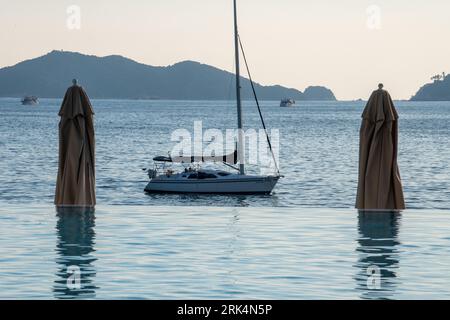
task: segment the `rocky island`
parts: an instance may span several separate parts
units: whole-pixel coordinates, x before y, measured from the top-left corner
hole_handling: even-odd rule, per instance
[[[426,84],[420,88],[416,94],[411,98],[411,101],[450,101],[450,75],[443,74],[441,75],[437,75],[432,77],[433,82]]]

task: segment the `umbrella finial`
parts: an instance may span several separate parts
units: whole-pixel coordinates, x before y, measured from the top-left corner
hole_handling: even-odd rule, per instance
[[[73,79],[72,82],[74,86],[77,86],[78,84],[78,80],[77,79]]]
[[[378,86],[379,90],[382,90],[384,86],[382,83],[379,83]]]

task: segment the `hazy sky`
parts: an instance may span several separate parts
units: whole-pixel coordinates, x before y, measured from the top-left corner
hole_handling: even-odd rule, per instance
[[[303,90],[309,85],[324,85],[332,89],[339,99],[366,98],[381,80],[395,99],[408,98],[434,74],[450,70],[450,1],[446,0],[339,0],[238,0],[240,32],[246,49],[253,77],[258,82],[264,84],[278,84]],[[23,60],[36,57],[55,49],[98,55],[120,54],[146,64],[157,65],[169,65],[184,60],[194,60],[228,70],[233,72],[233,45],[232,0],[70,0],[13,0],[0,0],[0,38],[1,44],[0,67],[11,65]],[[67,28],[67,8],[71,5],[77,5],[81,10],[81,30]]]

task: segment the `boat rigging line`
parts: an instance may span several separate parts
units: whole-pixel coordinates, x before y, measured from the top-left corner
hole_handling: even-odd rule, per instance
[[[259,102],[251,75],[247,61],[244,49],[242,43],[240,35],[238,35],[238,40],[245,64],[249,78],[254,97],[258,110],[261,121],[264,129],[268,144],[274,163],[278,176],[280,173],[278,165],[273,151],[271,142],[265,123],[261,110]]]

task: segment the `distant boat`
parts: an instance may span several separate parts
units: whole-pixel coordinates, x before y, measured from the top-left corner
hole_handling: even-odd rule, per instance
[[[21,101],[22,105],[35,105],[39,104],[39,101],[37,97],[35,96],[25,96]]]
[[[162,156],[154,158],[154,169],[147,170],[150,180],[145,189],[146,192],[185,193],[203,194],[207,193],[220,194],[270,194],[280,178],[281,177],[279,172],[277,163],[261,112],[255,89],[249,72],[249,76],[262,124],[265,130],[268,143],[277,171],[275,175],[247,175],[245,172],[243,149],[244,151],[244,138],[242,134],[238,134],[237,148],[233,154],[221,156],[214,156],[206,157],[202,155],[197,156],[172,158],[171,156],[167,157]],[[236,64],[236,95],[238,128],[242,133],[242,110],[239,59],[239,47],[245,57],[238,33],[237,24],[237,17],[236,0],[234,1],[235,56]],[[234,173],[221,170],[209,170],[201,169],[194,163],[203,162],[216,162],[216,161],[236,170],[238,172]],[[174,163],[178,163],[187,165],[183,171],[177,173],[173,170],[165,166]],[[244,59],[246,65],[248,70],[247,61]],[[239,167],[235,166],[239,163]]]
[[[295,100],[288,98],[284,98],[286,99],[282,99],[280,103],[280,107],[290,107],[294,106],[296,102],[295,101]]]

